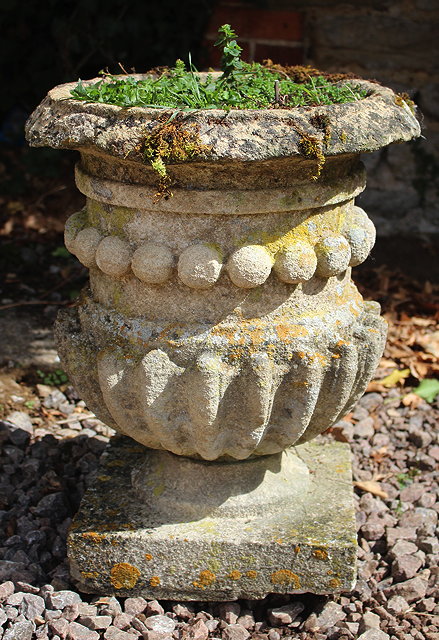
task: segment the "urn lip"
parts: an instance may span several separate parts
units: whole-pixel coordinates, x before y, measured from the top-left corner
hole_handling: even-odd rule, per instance
[[[310,137],[320,145],[324,156],[372,152],[391,143],[407,141],[419,136],[421,132],[419,122],[410,107],[389,88],[370,81],[355,79],[356,83],[368,91],[368,97],[348,103],[286,109],[232,109],[228,111],[217,109],[181,111],[184,124],[196,126],[202,143],[208,147],[203,159],[215,161],[260,161],[304,155],[303,138]],[[169,108],[122,107],[100,103],[89,103],[70,98],[70,91],[78,84],[74,82],[55,86],[35,110],[26,123],[26,138],[31,146],[47,146],[55,148],[74,149],[91,153],[103,154],[139,163],[144,162],[142,155],[135,150],[164,113],[173,113],[179,109]],[[102,78],[94,78],[84,83],[96,82]],[[133,74],[137,78],[145,77],[140,74]]]

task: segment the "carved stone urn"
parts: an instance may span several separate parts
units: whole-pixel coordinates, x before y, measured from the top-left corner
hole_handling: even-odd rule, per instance
[[[158,133],[172,111],[84,103],[68,98],[74,85],[62,85],[52,90],[26,123],[29,144],[79,150],[76,184],[86,198],[86,206],[66,222],[65,246],[90,270],[90,283],[75,307],[59,314],[56,331],[62,363],[80,394],[97,416],[120,432],[104,456],[94,485],[87,492],[68,538],[72,574],[83,590],[98,593],[198,600],[264,597],[265,593],[310,591],[322,594],[350,589],[355,579],[355,533],[348,445],[332,442],[311,441],[343,416],[363,393],[382,353],[386,331],[377,303],[364,301],[351,280],[351,268],[366,259],[375,241],[374,225],[354,200],[365,188],[365,174],[358,155],[419,136],[419,125],[409,106],[386,87],[361,81],[370,94],[365,99],[346,104],[306,108],[188,112],[178,116],[175,131],[199,142],[200,154],[190,160],[167,163],[172,194],[157,195],[158,174],[145,159],[145,145],[152,131]]]

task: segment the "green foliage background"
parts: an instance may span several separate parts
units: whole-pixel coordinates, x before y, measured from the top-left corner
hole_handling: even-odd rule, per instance
[[[139,73],[158,65],[173,65],[178,57],[186,57],[190,50],[194,64],[202,66],[202,51],[200,47],[203,32],[214,5],[212,0],[100,0],[1,0],[0,5],[0,68],[4,89],[0,109],[0,118],[17,104],[29,112],[38,104],[50,88],[59,83],[97,76],[99,69],[108,68],[113,73],[119,72],[118,61],[129,71],[134,66]]]

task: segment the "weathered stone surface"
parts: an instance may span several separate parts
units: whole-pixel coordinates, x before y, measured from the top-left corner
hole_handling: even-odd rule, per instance
[[[363,392],[384,348],[385,326],[376,303],[365,303],[350,280],[350,268],[365,260],[375,241],[374,225],[353,199],[364,189],[364,174],[358,154],[419,135],[419,124],[406,102],[375,83],[362,82],[369,97],[348,104],[286,110],[194,111],[178,122],[180,127],[194,126],[205,149],[195,162],[168,163],[174,197],[156,198],[158,177],[141,153],[146,131],[160,124],[163,109],[128,109],[68,100],[71,84],[55,88],[26,123],[30,145],[78,149],[82,157],[76,171],[77,186],[87,197],[86,207],[68,219],[65,244],[90,271],[90,292],[85,292],[78,307],[60,316],[56,332],[64,367],[91,409],[106,423],[154,451],[140,449],[127,440],[115,442],[86,498],[69,537],[72,570],[81,588],[99,593],[168,598],[218,600],[262,596],[270,592],[337,592],[351,588],[354,578],[355,534],[347,450],[341,445],[304,445],[345,415]],[[138,633],[151,637],[171,633],[176,623],[160,613],[140,620]],[[139,602],[132,600],[104,634],[121,637]],[[222,637],[245,640],[249,631],[231,620]],[[303,139],[314,141],[315,153],[303,154]],[[384,536],[384,524],[378,533],[371,531],[370,540]],[[43,516],[46,505],[39,501],[36,514]]]
[[[142,503],[129,491],[131,470],[140,462],[144,462],[144,453],[128,439],[120,438],[112,441],[104,464],[98,472],[96,482],[90,489],[72,526],[68,541],[71,570],[81,590],[121,596],[137,596],[184,600],[228,600],[241,597],[260,598],[270,592],[286,593],[308,591],[320,593],[337,592],[350,589],[355,579],[356,543],[348,447],[340,443],[323,444],[311,443],[296,448],[296,452],[309,468],[311,481],[308,490],[286,503],[282,512],[266,510],[264,516],[230,517],[200,517],[191,522],[173,522]],[[157,484],[156,500],[160,500],[161,487]]]
[[[220,110],[198,110],[186,115],[184,123],[198,125],[202,143],[211,149],[206,155],[217,160],[228,159],[251,161],[297,155],[301,154],[300,147],[301,131],[323,139],[323,133],[315,124],[315,116],[323,114],[329,117],[331,125],[331,138],[328,144],[328,154],[355,153],[375,150],[392,142],[408,140],[419,135],[420,130],[418,122],[407,106],[396,104],[394,91],[367,81],[357,81],[370,92],[366,99],[345,104],[283,110],[234,110],[227,112]],[[76,82],[55,87],[28,120],[26,127],[26,136],[31,146],[50,146],[55,148],[86,149],[91,147],[104,153],[139,162],[144,161],[139,150],[148,124],[156,122],[163,110],[130,107],[128,111],[114,105],[94,104],[67,99]]]

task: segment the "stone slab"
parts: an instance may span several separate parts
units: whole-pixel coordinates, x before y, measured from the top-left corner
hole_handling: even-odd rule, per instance
[[[129,438],[117,436],[113,438],[103,458],[94,483],[87,491],[69,532],[68,545],[72,577],[82,591],[98,594],[181,600],[231,600],[239,598],[262,598],[269,593],[297,593],[308,592],[327,594],[351,590],[356,580],[356,534],[349,445],[337,442],[325,443],[318,440],[293,448],[294,453],[308,466],[310,477],[309,489],[285,505],[286,509],[251,517],[203,517],[196,521],[163,523],[145,503],[141,503],[131,487],[131,471],[143,463],[149,452]],[[156,495],[160,496],[160,487],[155,487]]]

